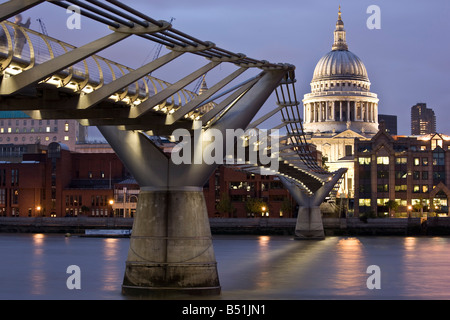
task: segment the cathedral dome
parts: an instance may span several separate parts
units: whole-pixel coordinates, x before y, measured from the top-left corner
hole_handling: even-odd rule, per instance
[[[369,82],[367,71],[363,63],[358,56],[347,50],[334,50],[329,52],[320,59],[315,68],[312,81],[335,80],[353,80]]]
[[[334,42],[332,46],[332,50],[322,57],[317,64],[314,71],[312,82],[326,80],[352,80],[369,82],[369,80],[366,69],[362,61],[355,54],[348,50],[348,46],[346,42],[346,33],[344,29],[344,24],[341,18],[341,12],[339,7],[339,14],[334,33]]]
[[[346,33],[339,8],[338,19],[334,33],[334,41],[331,48],[332,50],[323,56],[316,65],[311,83],[311,92],[304,95],[303,103],[304,111],[304,123],[303,128],[305,132],[314,135],[329,134],[333,135],[349,130],[353,131],[364,136],[374,134],[378,131],[378,99],[375,93],[370,92],[370,84],[366,68],[361,59],[349,50],[346,40]]]

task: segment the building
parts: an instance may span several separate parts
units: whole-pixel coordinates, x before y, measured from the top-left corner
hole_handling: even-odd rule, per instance
[[[355,169],[355,215],[404,217],[421,212],[425,212],[431,215],[448,215],[448,202],[450,195],[450,144],[450,136],[438,133],[419,136],[392,136],[382,129],[370,140],[356,140]]]
[[[113,214],[112,200],[114,199],[114,185],[119,182],[125,180],[129,175],[122,163],[114,153],[93,154],[87,153],[73,153],[63,144],[52,142],[44,149],[37,153],[23,154],[20,162],[1,161],[0,166],[0,216],[38,216],[57,217],[85,215],[90,216],[109,216]]]
[[[71,151],[75,150],[76,143],[84,143],[87,138],[87,128],[79,124],[78,120],[37,120],[33,119],[23,112],[19,111],[0,111],[0,144],[33,144],[38,143],[44,145],[48,145],[53,142],[64,143]]]
[[[114,202],[112,208],[114,212],[114,216],[119,217],[134,217],[137,207],[137,202],[139,197],[140,187],[134,178],[129,178],[114,185]]]
[[[392,135],[397,135],[397,116],[393,115],[378,114],[378,122],[384,121],[384,125],[386,129],[387,132]]]
[[[236,218],[246,218],[261,217],[276,218],[285,217],[290,218],[297,215],[296,204],[277,176],[252,174],[239,171],[227,166],[219,166],[217,170],[213,173],[204,188],[204,192],[207,209],[209,217]],[[261,207],[251,208],[246,204],[251,201],[257,199]],[[226,202],[225,210],[220,210],[219,202]]]
[[[304,131],[308,142],[317,146],[318,150],[322,152],[324,159],[324,163],[332,172],[341,168],[348,168],[340,188],[339,197],[353,197],[355,180],[353,168],[354,156],[354,145],[355,139],[368,140],[378,132],[378,95],[369,91],[371,85],[366,68],[361,59],[349,50],[346,40],[346,33],[339,8],[338,18],[335,29],[332,50],[323,56],[316,65],[311,83],[311,92],[304,95],[303,104]]]
[[[430,108],[426,108],[426,103],[418,103],[411,107],[411,135],[421,135],[435,133],[436,131],[436,117],[434,111]]]

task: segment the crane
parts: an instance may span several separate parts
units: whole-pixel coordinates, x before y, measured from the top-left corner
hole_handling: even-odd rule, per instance
[[[40,24],[41,31],[44,35],[48,36],[48,33],[45,25],[43,21],[39,18],[35,20]]]

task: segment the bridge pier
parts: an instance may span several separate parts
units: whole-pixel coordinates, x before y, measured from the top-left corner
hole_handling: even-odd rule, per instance
[[[304,206],[299,208],[296,225],[295,231],[295,235],[296,239],[305,239],[320,240],[325,239],[325,236],[322,219],[322,215],[319,206],[306,207]]]
[[[309,196],[302,192],[299,187],[292,181],[282,176],[279,177],[283,184],[289,191],[291,195],[299,205],[298,215],[295,230],[295,239],[302,240],[306,239],[311,240],[321,240],[325,239],[322,216],[320,209],[320,205],[325,199],[342,176],[346,171],[346,169],[339,169],[334,175],[317,190],[313,194]]]
[[[122,289],[123,294],[130,295],[145,295],[155,293],[173,293],[210,294],[214,295],[220,293],[220,285],[205,202],[202,189],[186,187],[173,190],[160,190],[148,189],[144,187],[140,193],[138,205],[138,213],[135,218],[130,243]]]

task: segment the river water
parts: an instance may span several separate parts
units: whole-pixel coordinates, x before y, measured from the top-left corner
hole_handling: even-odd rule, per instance
[[[322,241],[297,241],[289,236],[234,236],[214,236],[214,246],[222,290],[222,294],[215,299],[359,299],[450,299],[450,238],[444,237],[328,237]],[[0,299],[48,299],[52,300],[87,299],[127,299],[121,295],[121,286],[129,243],[129,239],[91,238],[50,234],[0,234]],[[66,269],[73,264],[80,268],[80,289],[68,289],[66,282],[71,275]],[[371,283],[379,283],[379,288],[368,289],[368,277]],[[380,268],[374,273],[368,273],[368,267],[374,265]]]

